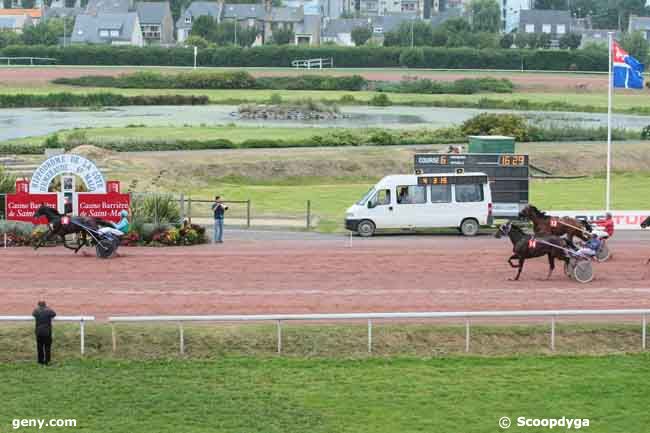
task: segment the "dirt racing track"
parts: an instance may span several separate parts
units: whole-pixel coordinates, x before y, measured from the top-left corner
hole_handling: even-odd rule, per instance
[[[61,314],[94,314],[100,319],[112,314],[198,314],[427,311],[460,311],[498,309],[563,309],[650,308],[650,268],[643,264],[650,253],[650,243],[645,241],[612,241],[610,246],[615,255],[610,262],[595,265],[595,280],[585,286],[565,278],[560,265],[551,280],[544,280],[548,263],[545,258],[527,261],[521,282],[507,281],[515,274],[505,261],[510,253],[510,242],[485,236],[480,238],[399,236],[365,240],[354,238],[351,248],[346,238],[294,241],[234,241],[218,246],[163,248],[121,248],[121,257],[108,260],[97,259],[92,252],[77,256],[61,247],[40,249],[18,248],[0,250],[0,297],[3,301],[2,314],[28,314],[38,299],[46,299]]]

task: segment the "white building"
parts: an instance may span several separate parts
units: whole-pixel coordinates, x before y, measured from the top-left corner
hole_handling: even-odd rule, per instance
[[[501,11],[501,15],[504,33],[509,33],[518,28],[520,20],[520,14],[522,10],[531,10],[533,5],[533,0],[499,0]]]

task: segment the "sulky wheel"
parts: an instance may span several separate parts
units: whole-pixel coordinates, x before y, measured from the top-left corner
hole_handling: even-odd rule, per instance
[[[119,245],[119,240],[112,237],[107,237],[102,239],[97,243],[96,248],[96,254],[98,258],[105,258],[103,259],[109,258],[114,255]]]
[[[601,247],[598,251],[596,255],[596,257],[600,263],[608,260],[610,256],[610,253],[608,247],[606,243],[603,243]]]
[[[592,264],[591,260],[582,260],[577,262],[574,268],[573,272],[575,280],[581,283],[587,283],[593,280],[593,271]]]

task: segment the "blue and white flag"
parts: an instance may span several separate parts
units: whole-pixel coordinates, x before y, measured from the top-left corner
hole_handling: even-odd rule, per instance
[[[617,42],[613,42],[612,50],[613,50],[612,56],[613,60],[612,70],[613,74],[613,87],[618,88],[639,89],[643,89],[644,85],[643,72],[645,67],[638,60],[631,56],[619,46]]]

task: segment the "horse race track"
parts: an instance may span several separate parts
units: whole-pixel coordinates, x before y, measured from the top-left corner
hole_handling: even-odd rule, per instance
[[[452,311],[493,309],[628,308],[650,308],[650,268],[643,265],[650,252],[650,242],[644,241],[613,240],[609,245],[615,255],[609,263],[595,264],[595,280],[583,286],[566,278],[559,265],[551,281],[544,281],[547,265],[545,258],[528,261],[520,282],[506,281],[515,274],[505,262],[510,252],[510,242],[484,236],[472,239],[444,236],[398,236],[365,240],[354,238],[351,248],[344,237],[335,237],[322,240],[296,240],[234,241],[218,246],[163,248],[121,248],[121,257],[105,261],[95,258],[93,249],[78,257],[61,247],[40,249],[18,248],[0,250],[0,297],[3,301],[2,314],[28,314],[38,299],[45,299],[61,314],[94,314],[100,319],[112,314],[199,314],[422,311]]]

